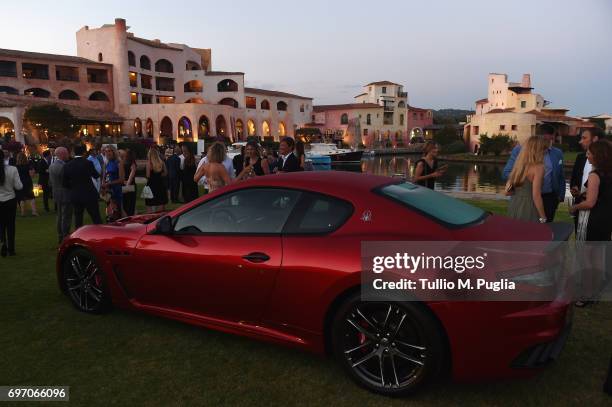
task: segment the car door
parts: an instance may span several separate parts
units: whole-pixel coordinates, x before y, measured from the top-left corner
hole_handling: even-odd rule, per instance
[[[148,234],[139,241],[135,253],[136,266],[124,273],[123,282],[130,295],[140,303],[201,314],[236,321],[257,321],[269,297],[281,265],[282,257],[281,232],[300,195],[298,191],[273,188],[248,188],[226,194],[185,211],[173,219],[174,232],[166,235]]]

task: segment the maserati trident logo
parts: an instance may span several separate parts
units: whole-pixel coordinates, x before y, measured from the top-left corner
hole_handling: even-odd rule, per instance
[[[361,220],[364,222],[370,222],[372,219],[372,214],[370,210],[366,210],[362,213]]]

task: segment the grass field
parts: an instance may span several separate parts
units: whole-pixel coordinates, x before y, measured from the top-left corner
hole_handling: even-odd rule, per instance
[[[56,251],[53,213],[37,217],[18,218],[17,257],[0,258],[0,322],[0,385],[70,385],[71,404],[85,406],[136,405],[159,406],[184,405],[211,406],[215,405],[280,406],[294,405],[351,406],[438,406],[442,405],[515,406],[545,405],[610,406],[610,398],[602,393],[601,388],[612,348],[612,303],[602,303],[590,308],[577,309],[574,328],[566,348],[559,361],[532,380],[475,384],[440,383],[409,399],[387,399],[369,393],[355,386],[332,360],[300,352],[141,314],[117,310],[107,315],[93,316],[77,312],[57,288],[54,266]],[[477,201],[478,205],[496,212],[505,212],[504,201]],[[559,213],[567,220],[566,210]]]

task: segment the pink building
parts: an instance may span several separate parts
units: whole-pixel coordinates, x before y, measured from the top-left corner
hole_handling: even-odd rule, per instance
[[[415,137],[425,137],[424,129],[429,126],[433,125],[433,113],[431,109],[425,109],[412,106],[408,106],[407,121],[407,128],[410,138]]]

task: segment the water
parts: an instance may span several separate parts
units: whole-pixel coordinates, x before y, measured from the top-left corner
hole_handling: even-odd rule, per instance
[[[502,194],[505,188],[505,181],[502,180],[503,164],[458,162],[448,161],[448,168],[445,174],[436,181],[435,186],[436,190],[451,192],[497,193]],[[350,165],[335,165],[334,170],[346,170],[387,176],[402,175],[410,179],[413,175],[415,163],[422,157],[417,154],[364,157],[360,164]]]

